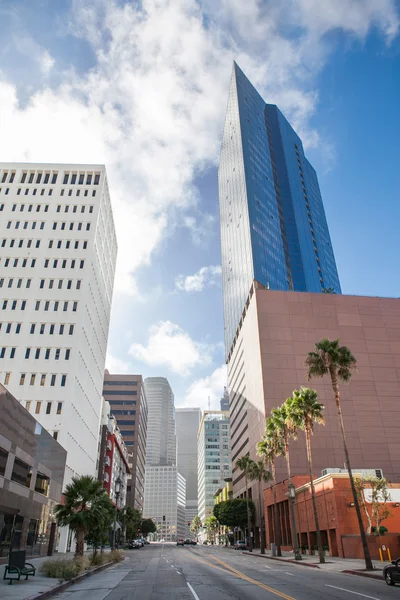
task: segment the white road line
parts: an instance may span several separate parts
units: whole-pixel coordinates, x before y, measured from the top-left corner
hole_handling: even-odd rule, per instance
[[[265,568],[270,569],[272,568],[270,567],[266,565],[265,564]]]
[[[195,599],[196,600],[200,600],[198,596],[191,585],[189,584],[191,583],[187,582],[187,586],[188,586]]]
[[[296,576],[294,574],[287,572],[284,573],[290,576]]]
[[[176,571],[176,573],[181,575],[182,574],[178,571]]]
[[[356,595],[361,596],[365,598],[367,598],[371,600],[381,600],[378,598],[374,597],[357,592],[353,591],[343,588],[331,585],[325,584],[325,586],[343,591]]]

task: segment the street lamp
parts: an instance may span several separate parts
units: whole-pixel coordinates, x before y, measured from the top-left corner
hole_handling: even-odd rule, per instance
[[[294,550],[295,560],[302,560],[302,557],[299,548],[297,534],[296,526],[295,509],[295,501],[296,495],[294,483],[290,482],[288,486],[288,493],[290,501],[291,506],[292,524],[293,530],[294,544],[293,542]]]
[[[115,482],[115,488],[116,506],[115,517],[113,535],[113,549],[117,548],[116,547],[116,532],[118,513],[118,501],[120,494],[122,481],[119,475],[118,476]]]

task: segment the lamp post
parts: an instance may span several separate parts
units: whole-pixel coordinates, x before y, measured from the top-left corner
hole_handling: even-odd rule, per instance
[[[290,482],[288,486],[288,491],[291,507],[292,522],[294,542],[293,544],[295,557],[295,560],[302,560],[302,557],[299,548],[297,534],[296,526],[295,507],[295,499],[296,495],[294,483]]]
[[[117,548],[116,547],[116,532],[118,513],[118,501],[120,494],[122,481],[119,475],[118,476],[115,482],[115,490],[116,504],[115,517],[113,535],[113,549]]]

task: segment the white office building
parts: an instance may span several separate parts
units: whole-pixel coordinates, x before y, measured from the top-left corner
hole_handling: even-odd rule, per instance
[[[183,475],[178,472],[177,463],[177,449],[175,416],[174,395],[167,379],[163,377],[151,377],[145,379],[144,386],[148,407],[145,485],[143,517],[154,519],[159,529],[158,538],[173,541],[185,535],[186,481]]]
[[[214,500],[213,496],[217,489],[225,486],[225,478],[231,477],[230,440],[229,413],[221,411],[206,411],[203,415],[199,430],[198,439],[198,484],[199,488],[198,497],[198,514],[203,524],[205,519],[213,514]]]
[[[198,513],[198,446],[197,437],[201,420],[201,412],[200,408],[176,408],[176,415],[177,447],[177,464],[179,472],[186,478],[186,509],[185,516],[186,526],[185,537],[190,537],[190,524]]]
[[[101,398],[117,250],[116,238],[105,167],[99,165],[0,163],[0,381],[53,436],[67,451],[67,465],[64,485],[70,481],[72,476],[86,474],[95,475],[102,402]]]

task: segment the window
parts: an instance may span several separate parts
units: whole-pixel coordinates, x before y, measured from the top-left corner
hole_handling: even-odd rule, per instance
[[[51,196],[52,195],[52,191],[54,191],[50,188],[48,192],[48,195]]]
[[[59,334],[62,335],[63,335],[64,331],[64,324],[60,324],[59,329]]]
[[[84,174],[80,174],[79,177],[79,182],[78,182],[81,186],[84,182]]]
[[[4,383],[5,385],[9,384],[10,379],[11,375],[10,371],[9,373],[8,371],[6,374],[5,372],[5,376]]]
[[[32,279],[27,279],[26,284],[26,288],[30,288],[31,280]]]
[[[30,380],[30,384],[31,386],[34,385],[36,377],[36,374],[31,374]]]
[[[66,384],[67,375],[62,375],[61,381],[61,385],[63,388]]]
[[[58,438],[58,436],[59,432],[57,431],[53,431],[53,437],[56,441]]]
[[[40,353],[41,349],[39,348],[37,348],[35,352],[35,359],[39,359],[40,357]]]
[[[60,193],[61,196],[65,195],[64,194],[64,189],[62,189]]]
[[[41,374],[40,386],[44,386],[45,384],[46,378],[46,374]]]
[[[63,183],[64,185],[68,184],[69,174],[70,173],[65,173],[64,176]]]
[[[14,347],[10,349],[10,358],[13,359],[15,357],[16,349],[15,347]]]
[[[32,349],[28,348],[27,347],[25,354],[25,359],[29,359],[30,354],[30,350]]]
[[[65,259],[63,260],[62,261],[62,268],[66,268],[67,261]]]
[[[58,311],[59,303],[59,301],[55,301],[54,304],[54,311]]]
[[[68,241],[70,240],[66,241],[66,249],[69,249],[70,247],[70,241]]]
[[[46,413],[47,415],[51,414],[51,410],[52,402],[47,402],[46,409]]]
[[[77,249],[79,248],[79,242],[77,241],[75,241],[74,248]]]
[[[16,482],[28,488],[30,487],[31,479],[32,468],[28,464],[16,457],[14,459],[13,470],[11,476],[11,480]]]
[[[56,349],[55,354],[55,360],[59,360],[60,356],[60,349]]]
[[[73,311],[76,312],[77,310],[77,306],[78,302],[74,301],[76,302],[73,302]]]
[[[49,259],[46,259],[44,263],[44,268],[48,268],[49,263]]]
[[[61,205],[57,205],[56,212],[58,212],[58,214],[61,210]]]
[[[21,288],[22,284],[22,279],[18,279],[17,286],[17,288]]]
[[[58,261],[56,258],[53,262],[53,268],[57,268],[58,262]]]
[[[20,184],[21,183],[25,183],[27,174],[27,172],[23,172],[22,175]]]
[[[38,299],[35,304],[35,311],[38,311],[40,307],[40,302]]]
[[[43,335],[45,332],[45,324],[41,324],[40,327],[40,332],[39,330],[40,335]]]
[[[30,411],[31,401],[27,401],[25,407],[28,412]]]
[[[26,301],[24,299],[21,303],[21,310],[25,310],[26,305]]]
[[[57,182],[58,173],[54,173],[53,172],[52,177],[51,183],[54,184]]]
[[[11,309],[14,310],[17,308],[17,300],[13,300],[12,302],[12,306]]]
[[[49,243],[48,248],[52,248],[53,246],[53,240],[50,240]]]
[[[15,333],[18,334],[20,333],[21,327],[21,323],[17,323],[16,328],[16,329]]]
[[[55,281],[51,279],[50,281],[49,279],[49,289],[53,289],[54,282]]]
[[[76,182],[77,176],[76,174],[72,174],[71,180],[71,184],[75,184]]]
[[[54,334],[55,325],[53,324],[51,324],[50,327],[50,332],[49,332],[51,335]]]
[[[53,222],[53,224],[52,229],[55,230],[57,229],[57,222]]]
[[[2,309],[5,310],[7,307],[8,301],[6,300],[3,301]]]
[[[11,323],[8,323],[6,329],[6,333],[10,333],[11,331]]]
[[[95,207],[91,206],[89,208],[89,213],[93,213],[93,208]]]
[[[51,173],[45,173],[44,182],[44,184],[47,184],[49,182],[50,174]]]
[[[92,182],[92,175],[90,174],[87,175],[86,185],[90,185]]]
[[[49,487],[49,481],[50,483],[49,477],[39,472],[37,472],[37,474],[34,488],[36,492],[42,494],[46,496],[48,495]]]
[[[79,231],[82,230],[82,223],[78,223],[78,229]]]
[[[44,287],[45,281],[43,278],[40,282],[40,289],[43,289]]]
[[[100,174],[98,173],[96,173],[94,177],[94,185],[98,185],[100,180]]]
[[[30,334],[34,334],[35,330],[35,324],[33,323],[32,325],[31,323]]]
[[[75,268],[75,261],[76,263],[75,259],[72,259],[71,262],[71,268]]]
[[[70,356],[70,349],[66,349],[65,352],[65,360],[69,360]]]
[[[81,286],[81,280],[78,280],[76,283],[76,289],[77,289],[79,290]]]
[[[69,335],[73,335],[74,330],[74,326],[73,324],[69,326]]]
[[[62,413],[62,407],[63,403],[62,402],[58,402],[57,405],[57,409],[56,414],[58,415]]]
[[[71,289],[72,284],[72,280],[68,280],[67,284],[67,288],[68,290]]]
[[[62,243],[60,239],[57,243],[57,248],[60,249],[62,244]]]
[[[27,248],[30,248],[32,244],[32,240],[28,240],[27,244]]]
[[[4,347],[0,348],[0,358],[4,358],[6,349],[7,348]]]
[[[24,373],[20,375],[20,380],[19,385],[24,385],[25,379],[25,375]]]
[[[63,310],[63,311],[67,311],[68,307],[68,301],[66,301],[65,303],[64,301]]]
[[[64,280],[59,280],[58,283],[58,289],[62,289],[63,281]]]
[[[41,405],[41,401],[37,401],[36,403],[35,414],[40,414]]]
[[[84,260],[81,260],[80,263],[80,268],[82,269],[84,266]]]
[[[56,380],[56,374],[52,374],[51,376],[51,380],[50,384],[51,386],[55,386]]]

